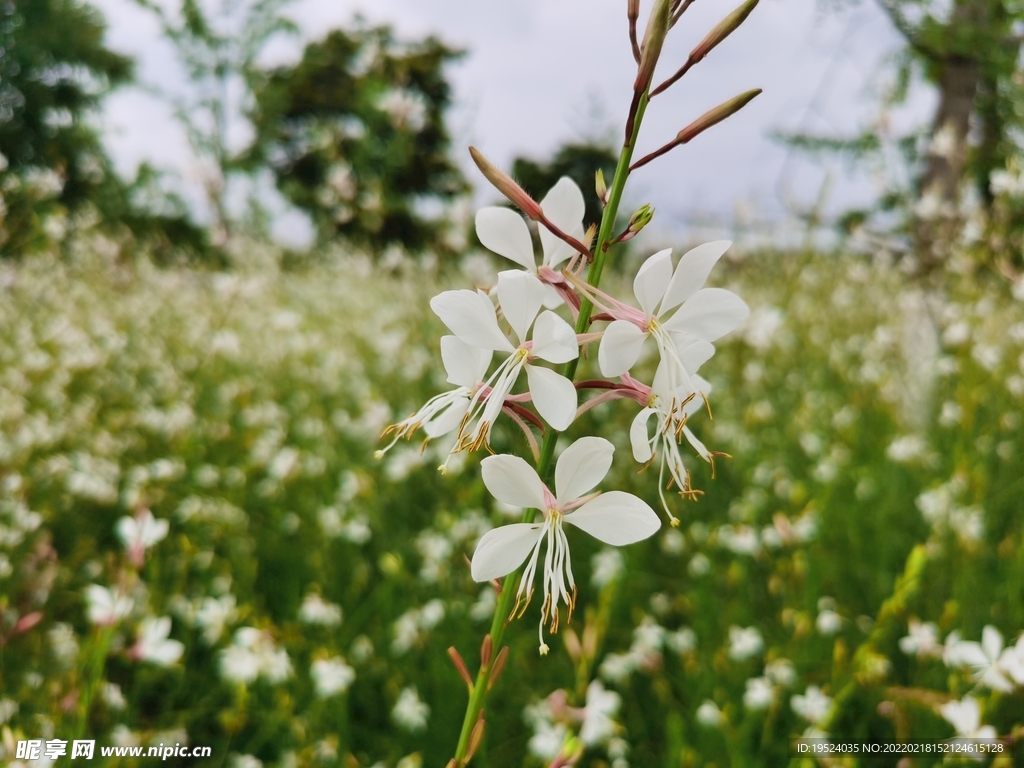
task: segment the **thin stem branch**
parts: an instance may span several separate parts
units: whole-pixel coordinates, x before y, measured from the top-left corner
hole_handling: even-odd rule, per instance
[[[674,27],[677,22],[694,1],[695,0],[683,0],[681,3],[679,2],[674,3],[670,20],[669,28]]]

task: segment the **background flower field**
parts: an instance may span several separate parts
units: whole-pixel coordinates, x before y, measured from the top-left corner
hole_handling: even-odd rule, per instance
[[[429,297],[451,286],[492,281],[497,265],[473,250],[437,262],[396,256],[385,265],[341,252],[314,266],[282,270],[268,247],[248,245],[249,267],[222,272],[123,260],[100,237],[81,240],[73,254],[46,255],[0,267],[0,751],[10,764],[18,739],[88,737],[105,744],[184,743],[213,746],[213,758],[166,764],[260,766],[436,766],[449,760],[467,693],[445,650],[454,645],[473,670],[495,601],[493,587],[472,582],[467,559],[481,534],[518,513],[496,505],[471,469],[478,454],[437,473],[449,445],[402,443],[378,461],[379,433],[445,387]],[[1020,513],[1024,443],[1024,303],[1000,280],[971,272],[967,262],[931,280],[911,280],[885,257],[747,250],[731,256],[714,280],[744,296],[753,313],[703,373],[713,385],[713,420],[700,413],[689,424],[708,447],[731,454],[708,467],[692,462],[699,500],[673,502],[683,525],[615,551],[581,535],[573,539],[581,604],[544,659],[536,651],[536,603],[506,633],[510,657],[487,708],[488,731],[474,766],[548,765],[571,733],[586,743],[583,765],[782,765],[789,738],[819,731],[853,739],[940,739],[989,726],[1005,737],[1024,726],[1024,651],[1013,646],[1024,625],[1024,533]],[[658,507],[656,477],[628,462],[628,427],[638,407],[621,401],[591,411],[596,430],[618,447],[611,481]],[[133,551],[122,518],[146,516],[168,523]],[[522,449],[522,434],[498,428],[494,450]],[[122,605],[102,605],[92,584],[122,595]]]

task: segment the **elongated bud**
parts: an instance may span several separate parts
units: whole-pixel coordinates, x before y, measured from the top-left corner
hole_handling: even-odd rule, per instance
[[[640,4],[639,0],[628,0],[627,9],[627,18],[630,22],[635,24],[639,16],[639,10]]]
[[[737,112],[762,92],[760,88],[751,90],[732,98],[710,110],[679,132],[676,139],[677,143],[685,144],[704,131],[729,117]]]
[[[698,61],[707,56],[710,51],[720,43],[741,25],[749,15],[757,4],[759,0],[749,0],[736,9],[716,25],[692,51],[690,55],[691,60]]]
[[[446,768],[458,768],[458,764],[455,758],[453,758],[446,764]]]
[[[487,667],[491,660],[493,647],[491,635],[487,634],[483,639],[480,652],[480,663],[482,667]]]
[[[470,736],[465,761],[467,765],[481,744],[485,728],[485,722],[482,710]]]
[[[473,684],[470,674],[461,656],[455,647],[452,646],[448,648],[448,653],[456,669],[468,687],[472,690]]]
[[[595,174],[595,191],[602,205],[602,207],[607,204],[608,196],[609,192],[602,169],[599,168]]]
[[[508,646],[504,646],[498,654],[490,673],[489,677],[487,690],[489,692],[502,673],[507,663],[509,652]]]
[[[564,632],[563,637],[567,651],[570,657],[574,662],[578,662],[582,654],[582,648],[578,636],[571,627],[567,627]]]
[[[652,220],[655,210],[648,204],[644,204],[631,215],[628,226],[628,231],[634,235],[640,231]]]
[[[469,150],[472,158],[486,179],[511,202],[532,220],[539,221],[543,215],[540,205],[535,201],[510,177],[485,158],[477,149],[471,146]]]
[[[640,94],[648,89],[668,31],[670,18],[670,0],[656,0],[654,7],[651,12],[641,47],[641,56],[634,88],[635,93]]]

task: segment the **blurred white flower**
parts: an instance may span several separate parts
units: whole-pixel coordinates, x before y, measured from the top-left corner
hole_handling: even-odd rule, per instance
[[[109,626],[115,624],[130,613],[134,606],[133,600],[127,596],[99,585],[94,584],[86,587],[85,594],[87,605],[87,617],[90,622],[99,626]]]
[[[836,633],[841,629],[843,620],[839,614],[832,610],[822,610],[817,616],[815,624],[818,632],[824,635],[832,635]]]
[[[943,646],[938,640],[938,630],[936,624],[929,622],[923,623],[913,617],[908,623],[909,634],[899,640],[899,647],[906,655],[941,658],[944,650]]]
[[[994,727],[990,725],[982,726],[980,706],[977,700],[969,694],[960,701],[951,701],[944,704],[940,707],[941,716],[952,724],[958,736],[966,738],[989,739],[994,739],[997,735]]]
[[[716,704],[710,700],[705,700],[698,708],[696,712],[696,718],[699,723],[707,727],[719,727],[724,721],[724,715]]]
[[[292,670],[290,661],[286,651],[277,647],[268,633],[252,627],[242,627],[236,631],[233,643],[220,653],[220,670],[222,677],[231,682],[250,683],[262,676],[271,683],[280,683],[290,675]]]
[[[730,626],[729,631],[729,657],[736,661],[743,661],[758,655],[763,649],[764,645],[762,636],[759,630],[755,627],[742,628],[737,626]]]
[[[819,725],[824,721],[828,714],[832,704],[832,699],[821,691],[820,687],[812,685],[807,688],[803,695],[794,695],[791,699],[792,710],[812,724]]]
[[[586,694],[584,719],[580,727],[579,736],[582,741],[589,746],[593,746],[604,743],[614,735],[617,729],[617,725],[613,718],[618,711],[621,704],[621,697],[615,692],[606,690],[599,680],[592,680],[588,686]]]
[[[415,687],[410,686],[402,690],[391,714],[393,719],[397,725],[406,730],[414,732],[425,728],[429,719],[430,707],[421,700]]]
[[[130,560],[138,567],[142,565],[145,551],[167,536],[169,529],[169,521],[162,519],[156,519],[148,508],[143,508],[137,512],[135,517],[124,517],[119,520],[116,527],[116,532],[128,552]]]
[[[146,617],[140,624],[136,643],[129,652],[130,656],[139,660],[152,662],[161,666],[169,666],[178,661],[184,653],[184,644],[179,641],[168,639],[171,628],[171,617]]]
[[[796,672],[792,663],[786,659],[777,659],[766,664],[764,675],[775,684],[787,687],[793,686],[796,681]]]
[[[306,595],[300,608],[298,616],[300,623],[330,627],[338,627],[342,621],[342,610],[340,606],[326,601],[314,592]]]
[[[203,598],[194,614],[195,625],[201,629],[204,642],[211,646],[217,643],[223,633],[225,626],[237,618],[236,599],[232,594],[225,594],[218,598],[210,597]]]
[[[1008,676],[1001,662],[1003,651],[1003,637],[996,627],[988,625],[983,628],[981,643],[960,640],[958,633],[952,633],[947,639],[944,655],[946,665],[955,667],[966,666],[972,669],[974,679],[981,685],[1003,692],[1011,692],[1015,686]]]
[[[619,576],[624,568],[624,559],[618,549],[603,548],[592,558],[592,567],[591,580],[593,584],[599,588],[605,587]]]
[[[771,704],[774,694],[774,690],[770,681],[765,677],[750,678],[746,682],[746,688],[743,698],[744,706],[750,710],[762,710],[768,708]]]
[[[563,522],[577,527],[606,544],[623,546],[651,537],[660,526],[660,520],[647,504],[634,495],[618,491],[593,494],[592,489],[604,478],[611,466],[614,447],[608,440],[598,437],[582,437],[561,452],[555,467],[555,493],[551,492],[530,465],[520,457],[511,455],[490,456],[481,462],[483,482],[491,494],[504,503],[540,510],[544,516],[542,522],[511,524],[489,531],[480,539],[472,559],[471,572],[474,580],[481,582],[505,576],[530,558],[519,582],[515,615],[522,601],[529,602],[542,544],[546,543],[547,552],[543,567],[542,588],[543,596],[539,632],[541,655],[549,651],[543,636],[543,624],[550,619],[550,632],[558,631],[559,601],[565,602],[570,617],[575,603],[576,592],[567,537],[563,529]]]
[[[327,659],[318,659],[311,664],[310,676],[313,681],[316,695],[321,698],[327,698],[346,691],[356,677],[355,672],[345,661],[341,656]]]

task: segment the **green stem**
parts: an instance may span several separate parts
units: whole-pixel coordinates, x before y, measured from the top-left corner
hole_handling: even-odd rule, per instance
[[[489,663],[481,666],[470,694],[455,756],[456,765],[460,768],[464,766],[470,737],[486,699],[493,660],[501,647],[504,631],[510,619],[515,580],[521,574],[517,572],[504,580],[504,587],[498,599],[490,631],[494,652]],[[588,269],[587,281],[589,285],[598,286],[606,257],[606,245],[612,240],[615,220],[629,173],[630,164],[642,120],[649,98],[646,92],[639,101],[630,140],[622,147],[593,252],[594,260]],[[548,483],[553,468],[553,456],[558,433],[549,427],[544,437],[537,464],[538,475]],[[575,329],[577,334],[587,332],[594,304],[583,297]],[[571,381],[575,378],[579,361],[578,357],[565,365],[563,375]],[[525,510],[523,522],[533,522],[535,510]]]

